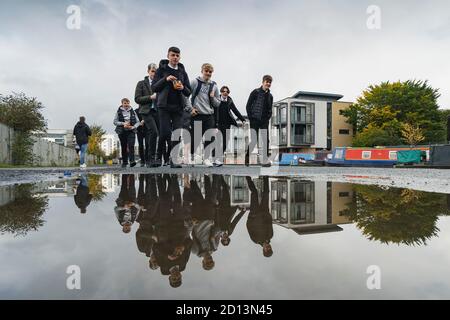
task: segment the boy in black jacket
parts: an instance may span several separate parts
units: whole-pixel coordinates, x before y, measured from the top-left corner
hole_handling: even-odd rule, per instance
[[[77,145],[80,147],[80,167],[82,168],[86,168],[86,166],[85,159],[88,146],[89,136],[91,136],[91,130],[89,126],[85,123],[85,117],[81,116],[83,117],[78,118],[81,120],[75,125],[73,132],[74,137],[75,135]]]
[[[187,98],[191,93],[191,89],[188,76],[183,65],[179,63],[180,59],[180,49],[171,46],[168,51],[168,60],[161,60],[159,67],[152,82],[151,89],[157,93],[156,105],[158,109],[160,125],[160,135],[158,145],[158,152],[156,160],[157,164],[161,164],[162,152],[165,148],[166,143],[171,146],[170,149],[174,149],[181,140],[171,142],[171,138],[173,130],[181,129],[183,124],[183,112],[185,104],[182,94]],[[171,168],[182,168],[177,161],[172,161],[175,159],[170,159]]]
[[[251,140],[247,149],[245,157],[245,163],[248,167],[250,154],[257,143],[260,144],[259,138],[260,130],[266,130],[262,132],[263,136],[266,135],[262,142],[262,154],[259,155],[263,158],[262,165],[264,167],[270,167],[271,165],[268,159],[269,137],[269,122],[272,115],[273,96],[270,92],[270,88],[272,83],[272,77],[269,75],[265,75],[262,82],[262,86],[252,91],[249,97],[246,107],[247,114],[250,122],[251,134]]]
[[[135,101],[140,107],[136,110],[139,120],[144,120],[145,126],[140,126],[137,130],[137,135],[139,147],[139,153],[141,160],[141,168],[145,165],[148,167],[152,167],[156,166],[155,162],[157,137],[158,138],[159,133],[158,128],[158,121],[159,123],[156,107],[153,102],[156,98],[156,94],[151,89],[151,85],[153,81],[157,68],[156,64],[152,63],[148,65],[147,71],[149,75],[137,83],[135,94]]]

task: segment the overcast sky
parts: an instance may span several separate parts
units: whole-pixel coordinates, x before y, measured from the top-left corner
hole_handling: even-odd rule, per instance
[[[267,1],[263,0],[217,1],[110,1],[103,0],[69,1],[0,1],[0,93],[23,92],[44,102],[49,128],[72,128],[79,115],[86,115],[89,124],[99,123],[111,133],[113,115],[122,97],[133,98],[136,83],[146,75],[146,65],[165,57],[169,46],[176,45],[182,49],[182,60],[191,78],[198,76],[202,62],[211,62],[215,68],[214,80],[220,85],[228,85],[239,108],[243,112],[249,92],[260,84],[262,74],[271,74],[274,79],[272,92],[276,101],[289,96],[300,90],[338,93],[344,95],[343,101],[352,101],[370,84],[388,80],[427,79],[432,86],[440,89],[441,97],[439,101],[441,108],[450,108],[450,63],[450,4],[448,0],[416,1],[349,0],[345,1]],[[67,7],[72,4],[81,6],[81,30],[70,30],[66,27]],[[367,28],[367,7],[372,4],[381,7],[381,29]]]

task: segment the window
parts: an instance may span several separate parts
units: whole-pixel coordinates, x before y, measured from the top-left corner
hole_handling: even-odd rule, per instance
[[[371,151],[363,151],[362,154],[362,159],[365,159],[366,160],[371,158]]]
[[[281,123],[282,124],[287,122],[287,104],[281,104],[279,110],[280,114],[279,119],[279,123]]]
[[[392,160],[397,160],[397,152],[395,151],[389,151],[389,159]]]
[[[311,104],[307,104],[306,107],[306,122],[308,123],[312,123],[314,122],[313,107],[315,105]]]
[[[344,154],[344,149],[337,149],[335,150],[335,154],[334,158],[337,159],[342,159]]]
[[[286,125],[282,125],[280,129],[280,134],[279,136],[280,140],[280,144],[286,144],[287,142],[287,129]]]
[[[350,133],[349,129],[340,129],[339,132],[339,134],[345,135],[349,135]]]
[[[272,120],[272,124],[275,125],[279,124],[278,113],[278,106],[276,106],[272,108],[272,113],[273,115]]]

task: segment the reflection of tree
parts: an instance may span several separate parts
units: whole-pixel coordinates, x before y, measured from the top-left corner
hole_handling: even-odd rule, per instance
[[[89,175],[88,180],[89,193],[92,194],[92,200],[95,201],[100,201],[103,199],[106,194],[103,190],[102,179],[101,181],[102,177],[101,175]]]
[[[377,240],[383,243],[391,243],[411,245],[419,245],[426,244],[427,240],[437,235],[439,229],[435,226],[439,215],[450,213],[446,206],[446,195],[441,194],[424,192],[406,189],[392,188],[386,190],[378,186],[354,185],[355,196],[354,200],[342,213],[350,218],[354,222],[370,240]]]
[[[7,204],[0,207],[0,234],[9,233],[13,234],[16,236],[24,236],[30,231],[35,231],[44,224],[45,221],[41,219],[43,215],[48,207],[48,197],[35,194],[32,193],[33,185],[31,184],[22,184],[14,187],[13,193],[15,196],[15,200]]]

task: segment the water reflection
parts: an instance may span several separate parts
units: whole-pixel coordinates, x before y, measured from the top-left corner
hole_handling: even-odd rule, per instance
[[[448,201],[449,197],[441,194],[422,192],[413,190],[392,188],[387,190],[381,187],[364,185],[353,185],[354,195],[353,201],[349,202],[346,209],[341,213],[355,223],[370,240],[376,240],[386,243],[390,243],[412,245],[419,245],[426,244],[427,240],[438,235],[439,230],[436,225],[439,215],[447,215],[450,213]]]
[[[114,211],[118,233],[124,233],[132,237],[131,231],[136,229],[135,238],[138,251],[147,257],[148,267],[164,276],[171,287],[180,287],[183,282],[183,274],[190,260],[199,259],[205,272],[215,269],[218,252],[228,246],[242,246],[234,238],[233,233],[238,225],[245,225],[249,241],[254,244],[253,249],[269,259],[277,249],[272,243],[275,225],[289,229],[300,235],[342,231],[342,225],[354,223],[367,239],[385,244],[426,245],[428,240],[438,235],[437,221],[439,216],[449,214],[450,196],[442,194],[375,186],[301,180],[294,178],[229,176],[213,175],[125,174],[120,175],[82,175],[71,181],[60,182],[56,184],[26,185],[0,188],[0,230],[2,234],[25,235],[30,231],[36,231],[46,222],[41,218],[48,207],[50,198],[63,196],[72,197],[78,212],[84,214],[92,210],[92,203],[99,202],[106,208],[112,219]]]
[[[0,233],[3,234],[8,233],[17,236],[24,236],[31,231],[37,231],[45,222],[42,217],[48,207],[48,197],[44,195],[35,194],[35,185],[31,184],[24,184],[8,187],[0,188]]]

